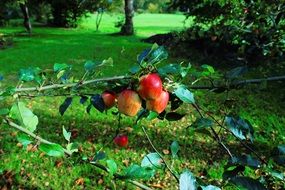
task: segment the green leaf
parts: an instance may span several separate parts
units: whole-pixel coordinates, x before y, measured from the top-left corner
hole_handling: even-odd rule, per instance
[[[239,117],[226,116],[225,121],[226,126],[230,129],[235,136],[242,140],[248,139],[246,138],[248,137],[253,143],[253,139],[254,131],[252,125],[246,120],[243,119]]]
[[[71,133],[72,132],[67,132],[64,126],[62,127],[63,133],[63,135],[65,139],[69,142],[70,141]]]
[[[19,73],[19,80],[27,82],[32,81],[34,80],[41,70],[41,69],[37,67],[33,68],[32,67],[25,69],[21,69]]]
[[[177,141],[173,141],[170,146],[171,154],[172,152],[172,157],[175,158],[177,157],[177,154],[180,149],[180,147]]]
[[[125,177],[131,179],[142,179],[147,180],[151,178],[155,175],[155,170],[151,168],[142,167],[138,165],[134,164],[135,165],[132,165],[127,168],[126,169],[124,173],[125,173]]]
[[[66,145],[66,149],[72,153],[77,152],[78,152],[78,147],[80,146],[76,143],[69,143]]]
[[[47,155],[55,157],[63,157],[64,155],[64,151],[63,147],[58,144],[40,144],[39,149],[47,154]]]
[[[109,66],[113,67],[113,60],[110,56],[108,59],[102,61],[102,65],[107,66]]]
[[[18,135],[17,133],[17,138],[18,142],[22,144],[24,146],[22,147],[27,147],[27,145],[31,144],[33,142],[29,136],[25,134],[21,133],[19,133]]]
[[[89,72],[93,72],[95,69],[98,64],[99,66],[99,64],[90,60],[89,60],[85,62],[84,66],[85,70]]]
[[[181,66],[178,64],[168,64],[168,65],[158,68],[158,71],[159,75],[164,76],[164,75],[173,74],[179,74],[181,71]]]
[[[213,67],[209,65],[205,64],[204,63],[201,67],[204,69],[205,69],[211,74],[215,73],[215,71]]]
[[[146,155],[143,159],[141,163],[141,167],[157,168],[161,168],[163,165],[163,161],[160,156],[156,153],[150,153]]]
[[[115,173],[116,173],[118,168],[117,169],[117,165],[115,161],[110,159],[111,160],[108,160],[106,161],[109,172],[112,177]]]
[[[92,162],[96,162],[100,160],[102,160],[106,158],[106,156],[105,152],[101,151],[98,151],[92,161]]]
[[[195,103],[194,97],[193,93],[188,90],[184,85],[180,85],[174,92],[175,95],[182,101],[186,103],[191,103],[189,104]]]
[[[167,119],[169,121],[178,121],[182,119],[185,115],[186,114],[181,114],[174,112],[170,112],[165,115],[165,119]]]
[[[159,62],[167,58],[168,57],[168,53],[164,47],[162,46],[157,47],[157,49],[154,45],[151,52],[150,52],[148,57],[149,57],[148,63],[150,64],[154,64]]]
[[[158,117],[156,116],[160,115],[156,112],[152,111],[150,111],[147,117],[147,120],[151,121],[152,120],[156,118]]]
[[[285,165],[285,145],[281,145],[277,146],[277,147],[273,149],[273,154],[272,152],[273,159],[277,164],[281,165]]]
[[[60,105],[59,110],[60,113],[63,117],[63,115],[68,108],[71,104],[73,99],[72,97],[67,97],[64,102]]]
[[[137,65],[133,66],[129,69],[129,71],[131,74],[135,74],[139,72],[140,71],[140,67]]]
[[[182,190],[195,190],[197,189],[195,176],[189,171],[187,170],[185,171],[180,175],[179,182],[179,189]]]
[[[53,68],[54,72],[58,73],[59,72],[65,70],[70,70],[71,68],[71,66],[67,64],[63,64],[55,63]]]
[[[243,155],[240,157],[233,157],[233,158],[229,160],[229,162],[231,165],[235,165],[240,164],[238,165],[248,166],[256,169],[261,167],[261,162],[254,158],[249,155]]]
[[[34,115],[32,111],[26,107],[24,103],[20,102],[18,102],[13,105],[10,111],[10,117],[13,119],[17,120],[22,126],[23,127],[27,129],[32,132],[34,132],[35,131],[38,124],[38,117],[35,115]]]
[[[194,123],[191,124],[191,128],[192,127],[196,129],[202,129],[206,128],[211,127],[215,124],[214,123],[211,119],[205,118],[200,118],[196,119]]]
[[[4,116],[9,114],[10,110],[6,108],[1,108],[0,111],[0,116]]]
[[[220,188],[212,185],[207,185],[209,186],[201,186],[202,190],[222,190]]]
[[[238,186],[240,186],[249,190],[267,190],[259,181],[248,177],[241,176],[237,176],[232,178],[231,177],[230,182]]]

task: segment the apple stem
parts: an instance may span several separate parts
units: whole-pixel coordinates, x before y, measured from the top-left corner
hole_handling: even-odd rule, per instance
[[[152,142],[145,129],[144,126],[141,126],[144,133],[147,138],[147,139],[154,150],[162,160],[166,167],[172,175],[176,180],[179,184],[179,179],[176,175],[174,171],[173,171],[165,160],[164,158],[156,148]]]

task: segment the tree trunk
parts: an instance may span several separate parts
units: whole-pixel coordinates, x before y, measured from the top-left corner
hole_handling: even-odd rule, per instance
[[[24,17],[24,23],[23,21],[24,26],[29,34],[31,34],[32,30],[32,28],[29,15],[28,8],[26,4],[27,3],[20,3],[20,7]]]
[[[133,21],[134,9],[133,4],[133,0],[124,0],[125,2],[125,22],[121,29],[121,33],[124,35],[133,35],[134,33]]]

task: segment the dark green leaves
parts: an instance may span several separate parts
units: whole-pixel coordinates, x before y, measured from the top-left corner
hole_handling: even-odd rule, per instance
[[[148,65],[152,65],[158,63],[163,60],[167,58],[168,57],[168,53],[164,47],[163,46],[159,46],[156,44],[155,43],[151,49],[147,49],[145,50],[139,55],[137,60],[141,67],[146,67]]]
[[[130,179],[143,179],[147,180],[151,178],[155,175],[155,169],[143,167],[135,164],[133,165],[132,165],[127,168],[126,167],[125,173],[125,177],[129,178]]]
[[[238,186],[240,186],[249,190],[267,190],[259,181],[248,177],[241,176],[237,176],[232,178],[231,177],[230,182]]]
[[[181,119],[185,116],[185,114],[181,114],[174,112],[170,112],[165,115],[165,119],[167,119],[169,121],[177,121]]]
[[[180,147],[177,141],[173,141],[170,146],[171,154],[172,154],[172,158],[177,158],[177,154],[180,149]]]
[[[248,137],[253,143],[253,139],[254,131],[252,125],[246,120],[243,119],[239,117],[226,116],[225,121],[226,126],[230,129],[235,136],[242,140],[248,139],[246,138]]]
[[[18,135],[17,133],[17,138],[18,142],[22,144],[23,146],[24,147],[25,147],[33,142],[29,136],[23,133],[19,133]]]
[[[60,105],[59,110],[60,114],[63,116],[65,112],[71,104],[72,102],[72,97],[67,97],[64,102]]]
[[[32,111],[26,107],[24,103],[20,102],[16,102],[12,107],[10,111],[10,117],[13,119],[17,120],[20,124],[23,127],[27,129],[32,132],[35,131],[38,123],[38,117],[35,115],[34,115]]]
[[[93,162],[98,162],[96,161],[103,160],[105,157],[106,159],[106,155],[105,152],[101,151],[99,151],[99,153],[98,151],[93,159]]]
[[[174,94],[182,101],[186,103],[191,103],[189,104],[195,103],[194,97],[193,93],[188,90],[184,85],[181,85],[179,86],[175,89]]]
[[[94,72],[95,68],[102,63],[100,62],[96,62],[89,60],[87,61],[86,61],[84,65],[85,71],[89,72],[91,72],[89,73]]]
[[[180,175],[179,182],[179,189],[182,190],[195,190],[197,189],[195,176],[189,171],[187,170],[185,171]]]
[[[108,169],[109,172],[111,176],[115,174],[116,173],[118,169],[117,165],[115,161],[110,159],[111,160],[108,160],[106,161]]]
[[[249,155],[244,155],[240,157],[234,157],[231,159],[230,159],[229,163],[232,165],[239,165],[248,166],[254,168],[260,168],[261,164],[261,162],[254,158]]]
[[[237,67],[233,69],[228,72],[227,73],[225,77],[228,79],[233,79],[238,77],[242,75],[248,71],[247,67],[243,67],[245,66],[241,67]]]
[[[285,165],[285,145],[280,145],[278,146],[274,149],[272,154],[273,158],[273,159],[277,164],[281,165]]]
[[[141,166],[144,167],[154,168],[158,168],[162,167],[163,161],[157,153],[150,153],[146,155],[143,159],[141,163]]]
[[[63,133],[63,135],[65,139],[69,142],[70,141],[71,133],[72,132],[67,132],[64,126],[62,127]]]
[[[102,97],[100,96],[102,95],[97,94],[93,96],[92,96],[90,100],[92,105],[99,111],[102,112],[105,110],[105,105]]]
[[[55,63],[53,68],[54,72],[58,73],[59,72],[65,70],[70,70],[71,66],[67,64],[63,64]]]
[[[207,118],[200,118],[196,119],[194,123],[192,123],[191,127],[195,128],[196,129],[202,129],[206,128],[211,127],[214,125],[214,122],[211,120]]]
[[[41,82],[41,76],[40,78],[39,74],[41,70],[40,68],[36,67],[33,68],[31,67],[26,69],[21,69],[19,73],[19,80],[26,82],[32,81],[36,80],[35,81],[39,83]]]
[[[5,108],[1,108],[0,111],[0,116],[4,116],[9,114],[10,110],[9,112],[9,109]]]
[[[64,151],[63,147],[62,147],[58,144],[40,144],[39,149],[47,154],[47,155],[55,157],[63,157],[64,155]]]

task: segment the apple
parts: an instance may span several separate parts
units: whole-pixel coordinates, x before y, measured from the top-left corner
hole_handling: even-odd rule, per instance
[[[163,89],[162,88],[162,82],[160,76],[156,73],[151,73],[146,75],[145,75],[140,78],[139,83],[138,92],[141,97],[145,100],[153,99],[157,99],[161,94]]]
[[[142,102],[137,92],[136,92],[132,90],[126,89],[127,90],[123,90],[119,95],[117,99],[118,101],[118,108],[119,112],[120,112],[128,116],[134,116],[137,114],[141,107]]]
[[[169,99],[169,93],[166,91],[162,91],[161,95],[156,99],[152,100],[147,100],[146,103],[146,108],[151,111],[154,111],[160,114],[160,113],[164,111],[168,103]]]
[[[120,147],[126,147],[128,144],[128,136],[126,135],[119,135],[114,138],[114,143]]]
[[[115,105],[116,98],[116,94],[112,92],[108,91],[104,91],[106,92],[103,92],[101,96],[104,102],[106,110],[107,109],[109,109]]]

